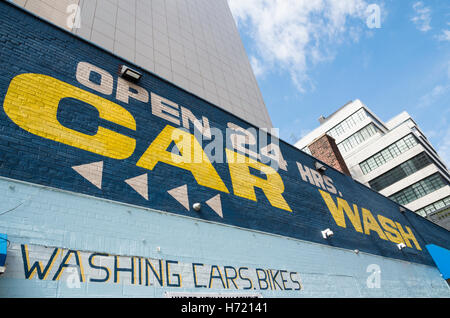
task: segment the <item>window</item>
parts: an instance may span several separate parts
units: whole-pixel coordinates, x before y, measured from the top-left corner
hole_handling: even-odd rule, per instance
[[[405,205],[418,199],[447,185],[448,183],[438,172],[392,195],[388,197],[401,205]]]
[[[397,142],[397,146],[399,149],[400,153],[402,153],[409,149],[404,140],[402,139]]]
[[[450,196],[449,196],[445,198],[437,201],[414,212],[424,217],[427,215],[444,208],[448,206],[450,206]]]
[[[380,191],[389,186],[406,177],[427,166],[431,164],[432,162],[431,158],[424,152],[394,168],[380,176],[370,181],[369,182],[370,187],[376,191]]]
[[[365,127],[359,131],[349,137],[338,144],[338,147],[341,152],[347,152],[351,150],[378,132],[378,128],[373,124],[370,124]]]
[[[413,135],[411,134],[407,136],[404,139],[405,142],[409,148],[412,148],[417,143]]]
[[[385,162],[389,161],[389,160],[393,159],[393,156],[389,150],[390,149],[386,149],[384,150],[380,153],[383,158],[384,158]]]
[[[336,138],[341,135],[348,131],[353,127],[354,127],[361,122],[365,120],[368,116],[366,112],[362,107],[361,109],[354,113],[343,121],[331,129],[327,132],[328,135],[334,138]]]
[[[367,174],[377,168],[418,144],[416,138],[411,134],[406,136],[383,150],[375,154],[361,163],[360,162],[360,167],[364,175]]]

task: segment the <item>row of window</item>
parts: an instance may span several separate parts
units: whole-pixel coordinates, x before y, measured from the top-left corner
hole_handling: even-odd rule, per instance
[[[416,211],[415,212],[420,215],[424,217],[427,215],[432,213],[445,207],[450,206],[450,196],[446,197],[433,203],[427,206]]]
[[[444,220],[450,217],[450,212],[447,212],[443,213],[439,213],[439,215],[437,217],[438,220]]]
[[[354,148],[377,133],[379,130],[374,124],[370,124],[365,127],[359,131],[344,140],[340,143],[339,142],[338,147],[341,152],[342,153],[347,152]]]
[[[372,156],[364,161],[360,163],[360,167],[364,175],[374,170],[379,167],[408,150],[418,144],[417,140],[413,134],[409,134],[388,147],[377,153]]]
[[[445,186],[449,183],[438,173],[436,173],[416,183],[411,185],[404,189],[388,197],[398,203],[402,205],[407,205],[407,204],[416,200]]]
[[[394,168],[380,176],[370,181],[369,182],[370,187],[376,191],[380,191],[404,178],[427,166],[431,164],[432,162],[431,158],[424,152],[423,152],[398,166]]]
[[[353,127],[367,118],[368,116],[366,112],[362,107],[361,109],[356,112],[346,119],[337,125],[327,132],[327,136],[328,135],[336,139],[339,136],[350,130]]]

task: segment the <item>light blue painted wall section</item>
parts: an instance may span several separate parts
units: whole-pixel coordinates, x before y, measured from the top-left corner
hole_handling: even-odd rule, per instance
[[[302,291],[259,291],[265,297],[450,297],[450,289],[435,267],[406,262],[363,253],[357,254],[353,251],[246,230],[140,208],[10,180],[0,179],[0,191],[3,195],[0,205],[0,232],[7,234],[12,244],[33,244],[73,249],[81,251],[102,252],[117,255],[139,256],[160,259],[170,259],[185,263],[198,263],[263,268],[284,269],[298,272],[302,285]],[[80,288],[69,289],[63,281],[44,281],[13,278],[3,275],[0,279],[0,297],[88,297],[93,296],[134,297],[164,297],[164,292],[171,290],[176,292],[199,291],[194,289],[167,288],[94,283],[82,283]],[[372,273],[366,271],[371,263],[380,267],[380,288],[368,288],[367,281]],[[20,272],[24,269],[7,267],[7,272]],[[226,292],[237,292],[231,289]]]

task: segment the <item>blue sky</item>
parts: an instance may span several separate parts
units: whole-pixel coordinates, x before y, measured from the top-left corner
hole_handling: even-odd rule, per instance
[[[320,115],[327,116],[349,101],[359,99],[377,114],[382,120],[386,121],[403,111],[407,111],[414,118],[446,163],[450,165],[450,1],[438,0],[421,1],[389,0],[380,1],[344,0],[228,0],[274,126],[280,129],[280,138],[291,143],[316,127]],[[376,26],[376,9],[380,11],[380,22]]]

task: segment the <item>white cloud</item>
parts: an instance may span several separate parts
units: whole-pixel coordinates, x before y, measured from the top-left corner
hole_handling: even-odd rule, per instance
[[[450,60],[447,64],[447,76],[449,80],[450,78]]]
[[[450,85],[437,85],[428,93],[422,96],[419,100],[418,106],[419,108],[423,108],[431,106],[436,102],[443,96],[449,92],[450,90]]]
[[[449,168],[450,160],[450,128],[447,128],[446,132],[445,130],[441,132],[442,137],[439,142],[437,146],[437,151],[440,156],[443,160],[447,167],[448,168]]]
[[[438,36],[438,40],[443,41],[450,41],[450,30],[443,30],[441,34]]]
[[[254,41],[254,48],[255,53],[252,58],[252,64],[256,72],[263,71],[287,71],[300,92],[305,92],[307,87],[312,88],[313,84],[308,75],[310,68],[320,62],[333,60],[335,52],[332,47],[346,40],[357,41],[364,25],[367,5],[364,0],[228,0],[232,12],[240,29],[246,31]],[[350,25],[350,19],[356,19],[361,23]],[[259,67],[264,64],[264,68]]]
[[[259,77],[263,75],[265,71],[264,67],[261,63],[256,57],[252,56],[250,58],[250,63],[252,67],[254,73],[256,77]]]
[[[434,104],[443,100],[443,97],[447,97],[450,93],[450,60],[448,60],[444,62],[443,61],[440,73],[439,72],[439,77],[443,76],[443,80],[438,84],[433,87],[433,89],[420,97],[418,101],[417,108],[426,108],[432,106]]]
[[[419,1],[420,2],[415,2],[412,6],[415,12],[415,16],[411,19],[419,30],[423,32],[427,32],[427,31],[431,30],[431,11],[429,7],[424,6],[423,2]]]
[[[431,130],[424,132],[428,140],[432,141],[432,144],[441,158],[449,169],[450,167],[450,128],[447,120],[445,117],[438,120],[436,120],[435,127]],[[450,114],[446,112],[443,116]]]
[[[442,62],[442,74],[438,75],[446,75],[441,83],[437,85],[430,91],[418,99],[418,109],[422,108],[423,111],[431,114],[434,119],[430,126],[430,129],[424,133],[428,138],[433,140],[433,144],[438,153],[447,165],[450,164],[450,108],[448,107],[448,103],[450,92],[450,61]]]

